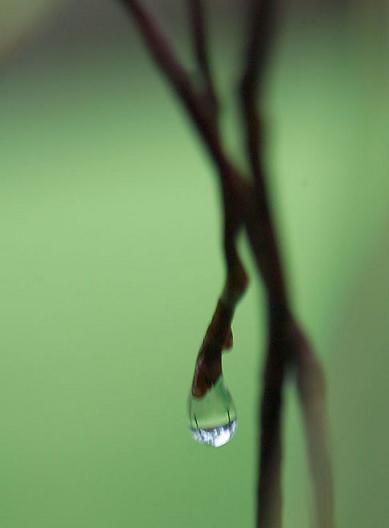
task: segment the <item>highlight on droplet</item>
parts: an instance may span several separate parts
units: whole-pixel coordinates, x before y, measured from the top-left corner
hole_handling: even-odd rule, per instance
[[[220,447],[228,443],[234,435],[237,427],[237,419],[235,407],[230,393],[224,383],[222,374],[213,387],[201,398],[197,398],[191,394],[189,400],[189,406],[190,428],[194,440],[201,444],[208,445],[214,447]]]

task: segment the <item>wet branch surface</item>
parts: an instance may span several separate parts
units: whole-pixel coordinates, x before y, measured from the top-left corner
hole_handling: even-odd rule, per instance
[[[275,0],[252,0],[248,12],[248,42],[237,95],[240,102],[245,149],[250,169],[250,178],[246,178],[231,160],[222,143],[218,120],[220,108],[209,58],[207,31],[203,0],[187,0],[193,50],[202,81],[200,89],[196,88],[189,75],[177,60],[173,50],[151,13],[137,0],[120,0],[134,20],[158,68],[164,75],[191,119],[215,167],[223,205],[224,232],[223,241],[226,271],[225,284],[198,355],[191,392],[197,397],[203,396],[221,375],[221,358],[223,350],[232,346],[231,324],[236,307],[248,285],[248,278],[236,245],[237,236],[242,229],[247,235],[255,263],[266,290],[268,331],[267,348],[263,373],[263,390],[259,405],[258,475],[256,527],[264,528],[282,528],[282,497],[281,488],[283,391],[287,377],[290,373],[295,379],[302,411],[308,457],[315,499],[315,527],[320,528],[335,528],[331,464],[328,446],[328,430],[325,403],[325,385],[323,372],[311,346],[294,316],[286,285],[286,281],[267,190],[267,177],[264,162],[265,137],[264,112],[261,105],[266,69],[276,25]]]

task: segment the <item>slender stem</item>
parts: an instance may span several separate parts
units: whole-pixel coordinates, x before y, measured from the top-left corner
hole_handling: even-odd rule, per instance
[[[188,0],[193,47],[198,65],[204,81],[205,89],[205,97],[211,113],[217,120],[218,108],[218,99],[211,70],[208,46],[208,34],[206,28],[206,19],[204,11],[204,4],[203,0]]]
[[[236,236],[241,224],[237,211],[237,198],[245,187],[243,178],[224,152],[218,130],[215,115],[210,116],[203,104],[201,97],[195,91],[190,81],[189,76],[178,62],[168,42],[149,12],[136,0],[121,0],[130,11],[156,63],[172,85],[178,97],[188,112],[206,147],[211,158],[218,169],[219,181],[222,192],[225,224],[224,229],[224,247],[226,266],[226,282],[222,302],[224,304],[226,294],[233,299],[233,310],[247,284],[247,276],[236,249]],[[219,352],[216,354],[212,338],[215,326],[217,332],[226,328],[230,329],[232,316],[227,316],[225,311],[221,311],[220,301],[216,308],[215,313],[198,356],[192,388],[193,393],[201,393],[215,381],[218,373],[221,369],[221,354],[223,346],[218,346]],[[191,8],[196,11],[198,20],[193,25],[197,34],[198,57],[205,75],[210,77],[210,72],[207,60],[201,6],[195,1]],[[213,87],[213,81],[209,78],[209,86]]]
[[[259,402],[259,412],[260,436],[258,464],[257,513],[257,526],[279,528],[282,524],[282,503],[281,480],[282,448],[281,442],[282,432],[283,391],[285,372],[285,362],[278,341],[277,333],[279,329],[275,326],[270,325],[265,366],[263,374],[263,382],[264,390]]]
[[[318,528],[334,528],[335,524],[333,481],[332,468],[329,445],[328,430],[328,418],[325,404],[326,398],[326,391],[324,375],[321,367],[304,335],[296,328],[296,341],[297,351],[296,358],[297,366],[296,379],[305,431],[308,456],[313,481],[316,510],[316,524]]]
[[[211,322],[208,328],[197,358],[192,387],[192,394],[200,398],[215,384],[222,371],[221,356],[224,349],[232,347],[233,341],[231,325],[235,310],[248,285],[248,276],[236,248],[236,238],[240,227],[240,223],[234,211],[227,208],[224,215],[225,222],[224,229],[224,250],[226,266],[226,277],[223,292],[218,302]],[[227,207],[229,202],[227,197],[225,203]]]
[[[247,228],[256,261],[263,278],[269,298],[268,306],[281,305],[288,309],[289,303],[285,277],[268,196],[266,172],[264,164],[264,131],[262,123],[263,119],[260,115],[257,106],[257,98],[264,81],[265,68],[272,39],[270,38],[274,29],[274,20],[275,0],[251,0],[252,4],[249,10],[248,31],[248,41],[245,60],[245,66],[240,83],[239,92],[244,130],[245,148],[253,179],[255,192],[253,194],[254,203],[251,209],[252,214],[247,219]]]
[[[240,83],[240,97],[245,134],[245,143],[256,193],[257,214],[246,223],[247,230],[256,262],[263,278],[268,298],[268,316],[270,321],[276,321],[276,325],[270,323],[269,342],[264,378],[264,388],[261,405],[260,425],[261,439],[258,458],[259,465],[257,526],[263,528],[278,528],[282,525],[281,476],[280,468],[282,456],[281,443],[281,425],[282,393],[286,370],[293,364],[297,367],[297,382],[305,427],[307,448],[316,500],[316,521],[318,528],[334,528],[334,522],[331,465],[327,440],[327,429],[322,370],[302,331],[294,320],[286,287],[286,281],[270,207],[267,188],[266,173],[263,160],[264,143],[263,111],[259,112],[257,102],[261,97],[275,28],[276,0],[252,0],[249,12],[249,27],[245,66]]]
[[[237,182],[240,178],[239,172],[225,154],[217,128],[213,119],[211,119],[207,110],[202,103],[202,99],[197,95],[191,82],[189,74],[183,68],[177,59],[168,41],[151,15],[138,0],[119,0],[131,14],[156,64],[172,86],[179,100],[186,109],[208,152],[217,169],[218,174],[223,176],[219,180],[223,188],[236,186]]]
[[[263,278],[268,298],[267,307],[269,322],[268,344],[263,379],[263,392],[259,406],[260,412],[259,421],[260,441],[258,447],[257,522],[257,526],[263,528],[280,528],[282,524],[282,503],[281,480],[282,448],[282,407],[286,360],[284,332],[284,315],[288,313],[289,300],[268,197],[264,164],[263,159],[264,143],[256,101],[259,83],[265,70],[264,64],[267,58],[272,24],[274,1],[268,0],[258,1],[254,0],[249,11],[249,29],[245,65],[240,86],[240,95],[245,136],[245,148],[250,166],[255,188],[254,199],[257,205],[253,209],[253,215],[246,224],[249,239],[258,268]]]

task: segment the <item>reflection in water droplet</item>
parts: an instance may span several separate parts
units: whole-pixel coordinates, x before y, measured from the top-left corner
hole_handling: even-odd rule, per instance
[[[191,395],[189,403],[190,427],[193,438],[199,443],[215,447],[219,447],[229,442],[234,435],[237,425],[236,411],[230,394],[224,383],[223,378],[221,375],[215,385],[201,398],[197,398]]]

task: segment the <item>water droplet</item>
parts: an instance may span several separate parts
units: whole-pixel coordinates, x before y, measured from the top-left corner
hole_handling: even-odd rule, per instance
[[[191,394],[189,402],[190,428],[194,439],[199,443],[215,447],[219,447],[229,442],[234,435],[237,425],[237,419],[235,407],[231,396],[224,383],[223,376],[221,375],[211,389],[210,388],[202,398],[196,398]]]

